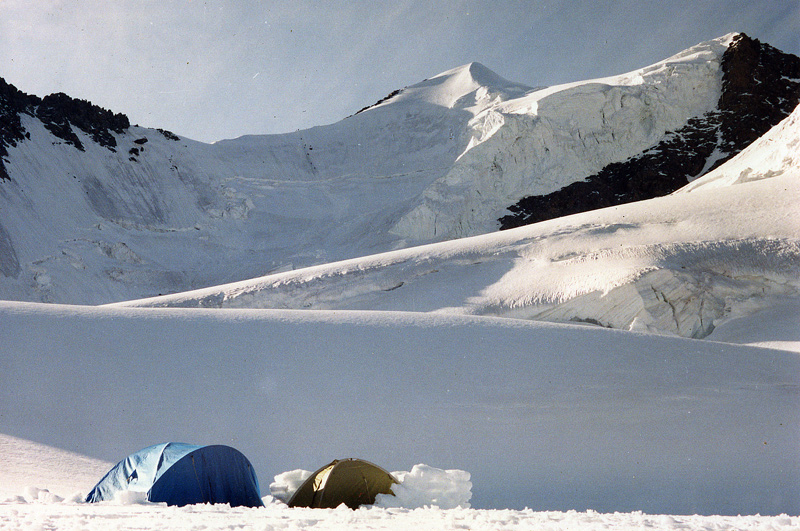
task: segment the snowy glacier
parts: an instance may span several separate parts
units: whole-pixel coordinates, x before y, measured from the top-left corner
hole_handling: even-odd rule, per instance
[[[720,92],[720,58],[733,36],[724,36],[627,75],[539,89],[507,81],[476,62],[402,89],[340,123],[285,135],[249,136],[209,145],[134,125],[109,150],[78,130],[85,152],[56,138],[36,117],[22,116],[30,138],[8,149],[9,179],[0,182],[0,529],[197,529],[501,529],[797,528],[800,523],[800,170],[800,108],[731,160],[668,196],[591,211],[499,232],[490,223],[512,198],[531,191],[525,168],[537,168],[534,190],[546,191],[658,142],[665,132],[714,107]],[[165,507],[134,497],[98,504],[83,504],[83,496],[114,462],[136,450],[168,440],[236,446],[257,469],[266,508],[246,509],[218,506]],[[342,457],[361,457],[398,472],[404,487],[372,508],[323,510],[289,509],[280,499],[305,472]]]

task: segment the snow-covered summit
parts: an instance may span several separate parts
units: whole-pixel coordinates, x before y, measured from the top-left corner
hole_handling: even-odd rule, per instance
[[[481,110],[490,104],[519,97],[533,89],[525,85],[508,81],[480,63],[473,62],[441,73],[431,78],[404,88],[380,105],[403,103],[422,102],[449,108]]]
[[[508,228],[574,213],[666,195],[717,167],[746,147],[791,113],[800,101],[800,58],[781,52],[741,33],[726,40],[729,45],[722,54],[719,65],[721,78],[719,98],[711,110],[688,119],[685,124],[666,133],[652,146],[624,160],[606,165],[598,171],[558,189],[544,193],[533,193],[507,208],[512,213],[500,218],[501,227]],[[711,46],[698,46],[687,52],[676,56],[678,62],[682,60],[704,64],[701,58],[720,52],[719,42],[713,41]],[[677,73],[676,59],[671,59],[644,70],[657,73],[655,79],[660,85],[659,76]]]
[[[420,204],[401,219],[392,231],[414,241],[442,240],[494,231],[498,220],[504,228],[670,193],[739,151],[791,112],[800,100],[800,84],[789,80],[800,67],[800,60],[738,33],[702,43],[660,62],[626,74],[544,88],[484,109],[469,123],[471,137],[465,149],[447,173],[425,189]]]

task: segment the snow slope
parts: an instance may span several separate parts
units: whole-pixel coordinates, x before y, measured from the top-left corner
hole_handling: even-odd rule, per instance
[[[622,161],[657,143],[667,132],[685,125],[688,120],[715,108],[721,92],[720,60],[735,34],[730,35],[698,45],[656,64],[622,75],[540,89],[523,96],[500,101],[476,113],[469,124],[472,136],[466,149],[448,172],[424,190],[422,203],[402,218],[392,231],[415,241],[436,241],[490,232],[497,229],[496,220],[504,214],[507,207],[523,196],[549,193],[594,174],[609,163]]]
[[[284,135],[249,136],[208,145],[134,126],[115,136],[117,146],[113,152],[75,128],[85,152],[54,136],[37,118],[22,114],[22,125],[31,136],[8,148],[6,167],[11,178],[0,182],[0,299],[97,304],[189,290],[429,242],[494,231],[506,207],[528,194],[546,192],[583,178],[611,162],[623,160],[658,142],[666,132],[713,108],[720,95],[720,59],[732,39],[732,34],[694,47],[667,60],[629,74],[538,90],[507,81],[475,62],[408,87],[384,101],[338,123]]]
[[[800,106],[787,118],[722,166],[700,177],[677,192],[684,193],[702,189],[707,190],[756,181],[782,175],[797,177],[800,172]]]
[[[799,514],[800,395],[798,391],[799,357],[791,352],[602,329],[483,317],[372,312],[97,308],[6,302],[0,308],[0,432],[113,462],[147,445],[166,440],[228,444],[241,450],[255,466],[263,486],[276,474],[298,468],[313,469],[337,457],[362,457],[392,470],[407,470],[417,462],[471,473],[473,507],[505,509],[631,511],[673,514]]]
[[[507,231],[407,249],[272,275],[238,283],[121,304],[125,306],[174,306],[318,309],[370,309],[489,315],[553,321],[578,321],[617,328],[675,334],[695,338],[709,337],[719,325],[788,299],[797,300],[800,278],[800,176],[796,160],[781,153],[791,153],[799,135],[797,128],[798,109],[751,149],[691,185],[694,191],[585,213]],[[704,187],[705,182],[720,183],[720,178],[751,159],[764,178],[736,186]]]
[[[110,462],[89,458],[83,455],[0,433],[0,501],[10,500],[17,501],[27,500],[48,502],[59,501],[69,498],[75,501],[76,493],[81,493],[85,496],[93,486],[113,466]]]
[[[384,250],[396,245],[397,237],[387,237],[388,230],[424,187],[452,163],[463,148],[460,137],[471,112],[436,105],[437,96],[461,97],[477,90],[468,65],[450,72],[441,86],[415,92],[416,98],[363,112],[337,124],[286,135],[252,136],[207,145],[180,138],[177,142],[156,131],[134,127],[118,138],[115,153],[94,143],[78,130],[87,151],[81,152],[51,135],[37,119],[23,115],[23,124],[32,137],[9,149],[8,166],[12,180],[2,182],[0,236],[3,260],[0,284],[3,298],[63,302],[99,303],[251,277],[268,271],[364,254],[374,247]]]

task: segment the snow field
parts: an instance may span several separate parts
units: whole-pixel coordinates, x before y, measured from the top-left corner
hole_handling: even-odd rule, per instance
[[[0,502],[18,498],[34,501],[39,499],[40,494],[45,497],[51,496],[59,500],[72,497],[78,492],[88,493],[94,484],[108,472],[113,463],[87,457],[78,453],[63,450],[0,433]]]
[[[264,487],[275,474],[299,468],[313,470],[335,458],[360,457],[390,470],[407,470],[415,463],[470,473],[472,507],[550,510],[644,511],[651,514],[800,514],[800,461],[800,395],[798,391],[799,357],[791,352],[602,329],[483,317],[390,312],[163,309],[84,307],[2,302],[0,310],[0,412],[5,433],[113,462],[150,444],[172,440],[202,444],[227,444],[241,450],[254,465]]]
[[[718,190],[704,189],[576,215],[503,232],[428,245],[271,275],[228,285],[120,304],[124,306],[157,306],[257,308],[392,310],[487,315],[551,321],[592,323],[617,328],[713,339],[713,331],[730,319],[744,316],[798,294],[800,273],[800,175],[789,173]]]
[[[281,505],[273,505],[257,509],[239,508],[217,505],[202,505],[180,508],[145,505],[119,505],[104,502],[100,504],[48,503],[0,504],[0,529],[9,530],[55,529],[64,530],[106,531],[156,528],[180,531],[201,529],[270,531],[307,529],[314,530],[397,530],[422,529],[436,531],[467,529],[478,531],[514,530],[577,531],[602,529],[613,530],[679,529],[689,531],[705,531],[711,529],[725,529],[769,531],[798,529],[800,518],[792,516],[684,516],[650,515],[642,512],[604,514],[593,511],[539,512],[528,510],[493,510],[420,508],[416,509],[388,508],[361,508],[355,511],[346,508],[328,509],[291,509]]]

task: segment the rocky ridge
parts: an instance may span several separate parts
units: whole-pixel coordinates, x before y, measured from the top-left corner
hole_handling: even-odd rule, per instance
[[[104,109],[87,101],[70,97],[63,93],[55,93],[42,98],[26,94],[0,78],[0,179],[10,179],[5,165],[8,153],[7,148],[16,146],[18,142],[28,139],[30,135],[22,124],[21,117],[24,114],[38,118],[53,135],[80,150],[85,151],[83,143],[74,131],[73,126],[90,136],[93,141],[113,151],[118,146],[113,133],[120,134],[131,126],[127,116]]]

